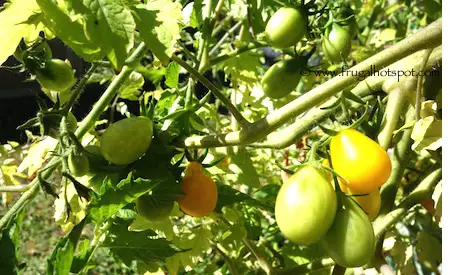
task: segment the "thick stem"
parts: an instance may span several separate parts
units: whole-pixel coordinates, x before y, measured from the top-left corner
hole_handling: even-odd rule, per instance
[[[27,185],[0,185],[0,192],[23,192],[27,191],[30,187],[30,184],[25,184]]]
[[[79,138],[80,138],[86,134],[93,126],[94,128],[95,123],[103,112],[105,107],[107,106],[117,93],[119,89],[122,84],[128,77],[131,74],[146,50],[146,47],[145,43],[141,43],[133,53],[127,60],[120,73],[116,76],[98,101],[94,105],[92,110],[82,121],[74,134]]]
[[[245,129],[249,123],[242,115],[226,96],[223,95],[220,90],[205,77],[192,67],[186,62],[177,56],[173,54],[172,59],[186,69],[193,77],[199,81],[206,87],[225,105],[235,118],[241,127]]]
[[[348,71],[344,72],[296,99],[270,114],[266,117],[252,124],[246,129],[226,134],[198,137],[190,137],[185,140],[184,146],[194,148],[215,147],[237,145],[243,145],[255,142],[266,136],[274,130],[291,119],[329,98],[335,94],[356,83],[359,81],[359,77],[351,75],[351,71],[377,71],[382,68],[419,50],[426,48],[434,47],[442,43],[442,25],[441,18],[422,30],[387,49],[369,58],[355,66]]]
[[[398,206],[381,219],[375,220],[373,224],[374,230],[376,237],[379,237],[387,231],[401,219],[407,212],[411,207],[430,197],[432,193],[433,188],[439,183],[442,178],[442,168],[438,168],[431,173],[424,179],[420,183],[406,198],[405,197]]]
[[[426,65],[433,50],[434,49],[430,49],[425,51],[423,58],[423,63],[421,68],[420,69],[417,83],[416,92],[416,100],[415,104],[416,108],[415,116],[417,121],[421,119],[420,115],[422,100],[423,77],[423,73],[426,67]]]

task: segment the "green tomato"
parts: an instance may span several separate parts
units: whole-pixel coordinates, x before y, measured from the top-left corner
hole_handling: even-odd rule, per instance
[[[325,170],[309,165],[302,167],[293,175],[284,182],[280,189],[276,199],[275,208],[275,218],[281,232],[290,240],[299,245],[309,245],[317,242],[322,238],[332,225],[336,214],[337,204],[336,194],[329,182],[328,176]]]
[[[146,219],[151,222],[160,222],[164,220],[169,216],[172,211],[174,203],[173,201],[163,202],[159,202],[155,200],[152,196],[148,195],[143,195],[137,199],[136,204],[137,213]]]
[[[351,50],[351,38],[346,30],[337,24],[333,22],[331,29],[332,30],[328,29],[325,34],[322,41],[322,47],[327,58],[331,61],[336,63],[341,62],[348,57]]]
[[[264,75],[261,81],[263,91],[265,95],[269,97],[274,99],[278,99],[286,96],[294,90],[297,86],[300,81],[302,76],[301,71],[305,66],[305,65],[301,59],[294,59],[290,60],[283,60],[276,63],[270,67]]]
[[[365,213],[351,197],[343,196],[341,197],[342,207],[337,210],[335,220],[332,226],[322,240],[322,243],[325,249],[333,260],[338,264],[344,267],[359,267],[368,263],[371,259],[375,251],[375,238],[373,228],[368,216]]]
[[[123,119],[111,125],[104,133],[101,138],[100,145],[101,152],[105,159],[114,164],[119,165],[124,165],[132,163],[141,157],[149,148],[152,140],[153,130],[153,125],[151,120],[146,117],[141,116],[137,117],[134,117]]]
[[[36,80],[45,88],[49,90],[58,92],[67,90],[72,87],[75,82],[75,79],[73,69],[67,63],[60,59],[51,59],[45,62],[45,67],[36,71]]]
[[[76,154],[72,151],[69,155],[68,160],[68,166],[70,171],[74,176],[79,177],[84,176],[89,170],[89,160],[87,156],[83,154]]]
[[[307,30],[308,20],[306,12],[300,9],[289,7],[284,7],[277,10],[269,20],[266,26],[265,31],[267,38],[268,42],[274,47],[279,48],[285,48],[293,46],[300,41],[300,40],[305,34]]]

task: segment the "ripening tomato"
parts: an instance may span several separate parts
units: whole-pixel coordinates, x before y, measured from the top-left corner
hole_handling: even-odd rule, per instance
[[[390,159],[386,151],[380,145],[363,134],[353,129],[347,129],[342,131],[331,139],[330,148],[330,153],[333,169],[346,180],[342,182],[350,189],[360,194],[367,194],[373,192],[386,182],[390,175],[392,167]]]
[[[293,46],[300,41],[300,40],[305,34],[307,29],[308,21],[307,15],[305,11],[296,8],[290,7],[284,7],[276,11],[269,20],[266,26],[265,31],[267,38],[268,42],[274,47],[279,48],[285,48]]]
[[[74,176],[79,177],[84,176],[89,170],[89,160],[87,156],[83,154],[76,154],[73,151],[69,153],[68,160],[68,166],[70,171]]]
[[[138,159],[147,151],[151,144],[153,133],[153,125],[151,120],[146,117],[141,116],[137,117],[133,117],[120,120],[108,127],[101,137],[100,148],[105,159],[114,164],[119,165],[124,165],[132,163]]]
[[[213,212],[216,206],[218,198],[218,192],[217,187],[212,178],[202,172],[203,168],[200,162],[190,162],[186,168],[185,175],[183,178],[181,187],[184,194],[184,196],[180,197],[177,201],[181,210],[192,217],[202,217],[207,216]]]
[[[36,79],[43,87],[52,91],[63,91],[67,90],[72,87],[76,80],[75,79],[73,69],[67,63],[60,59],[51,59],[46,61],[44,69],[38,69],[36,72]]]
[[[323,38],[322,43],[322,47],[326,57],[331,61],[336,63],[341,62],[348,57],[351,50],[351,38],[348,32],[344,28],[337,24],[333,22],[331,29],[327,29]]]
[[[290,240],[299,245],[308,245],[317,242],[326,233],[333,223],[337,207],[337,201],[335,192],[329,182],[328,176],[325,170],[317,168],[311,165],[307,165],[302,167],[294,174],[285,181],[281,187],[277,196],[275,206],[275,218],[281,232]]]
[[[359,267],[368,263],[371,259],[375,251],[375,237],[371,222],[367,216],[351,197],[341,196],[342,205],[338,209],[332,226],[322,239],[321,243],[332,259],[338,264],[344,267]]]
[[[164,220],[169,216],[172,211],[174,205],[173,201],[158,201],[150,195],[143,195],[137,199],[136,203],[136,207],[138,214],[145,218],[150,222],[160,222]]]
[[[303,64],[301,60],[297,59],[293,59],[289,60],[283,60],[276,63],[270,67],[264,75],[261,81],[262,88],[265,95],[271,98],[277,99],[285,96],[292,92],[297,86],[300,81],[302,76],[301,71],[305,64]]]

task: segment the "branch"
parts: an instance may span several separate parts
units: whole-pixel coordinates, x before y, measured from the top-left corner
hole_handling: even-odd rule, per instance
[[[233,260],[229,257],[227,252],[225,250],[220,243],[216,243],[218,244],[214,246],[221,255],[226,263],[227,263],[229,272],[230,272],[230,275],[238,275],[238,272],[234,264]]]
[[[240,48],[234,52],[227,55],[224,55],[211,59],[209,66],[211,67],[225,61],[238,56],[239,55],[252,50],[260,48],[266,47],[269,45],[256,42],[252,42],[254,43],[250,43],[245,46],[241,48]]]
[[[442,43],[442,20],[439,19],[422,30],[387,49],[369,58],[353,67],[347,71],[342,73],[294,100],[260,120],[251,124],[248,128],[226,134],[215,135],[196,137],[189,137],[185,139],[184,146],[191,148],[202,148],[250,144],[263,138],[277,128],[298,115],[315,106],[334,95],[359,81],[359,77],[352,75],[351,71],[376,71],[393,63],[398,60],[408,56],[413,53],[423,49],[434,47]]]
[[[235,118],[236,120],[242,128],[246,128],[249,124],[249,123],[242,115],[226,96],[224,96],[218,88],[214,85],[205,77],[192,67],[186,62],[177,56],[172,54],[172,59],[186,69],[193,77],[199,81],[206,87],[225,105]]]
[[[434,49],[430,49],[425,51],[422,62],[421,66],[418,77],[416,91],[416,103],[415,101],[416,109],[415,116],[417,121],[421,119],[420,114],[422,102],[422,98],[423,78],[423,73],[426,67],[428,61],[433,50]]]
[[[209,52],[209,54],[210,56],[214,54],[214,52],[218,50],[219,48],[232,33],[244,23],[241,21],[238,22],[226,32],[223,36],[214,46]]]
[[[25,184],[27,185],[0,185],[0,192],[23,192],[27,191],[30,187],[30,184]]]

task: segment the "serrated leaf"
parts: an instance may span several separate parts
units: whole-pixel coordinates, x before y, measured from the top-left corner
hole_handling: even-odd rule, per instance
[[[414,142],[411,148],[416,151],[426,150],[430,150],[434,151],[442,147],[442,120],[436,120],[432,115],[423,119],[421,119],[415,124],[412,132],[411,137],[414,141]]]
[[[135,17],[137,28],[147,46],[160,61],[166,66],[168,65],[170,58],[175,51],[175,46],[176,42],[180,37],[180,27],[178,23],[183,21],[182,11],[182,7],[180,3],[169,0],[149,0],[146,5],[139,5],[134,9],[135,13],[133,14]]]
[[[174,62],[170,62],[167,67],[166,72],[166,80],[165,82],[168,87],[173,88],[178,88],[179,73],[180,69],[180,65],[179,64]]]
[[[102,59],[106,54],[99,45],[86,36],[84,29],[84,24],[79,15],[74,15],[73,17],[68,14],[67,7],[60,1],[57,3],[53,1],[43,0],[36,0],[42,11],[44,16],[44,25],[48,28],[60,39],[67,45],[71,47],[77,55],[90,62],[96,61]]]
[[[223,69],[225,73],[229,78],[234,80],[243,82],[249,85],[253,84],[258,82],[258,77],[259,73],[258,68],[262,67],[259,59],[261,54],[249,51],[238,55],[223,62],[218,65],[218,69]],[[230,54],[226,51],[221,53],[221,55]]]
[[[2,45],[0,48],[0,66],[7,60],[9,56],[13,55],[22,38],[25,38],[26,42],[33,42],[38,36],[40,31],[44,30],[44,25],[41,23],[40,10],[35,0],[13,0],[4,4],[5,10],[0,12],[0,41],[2,41]]]
[[[128,55],[134,44],[134,37],[135,23],[131,12],[121,1],[111,0],[72,0],[74,11],[83,17],[84,21],[85,33],[88,38],[99,46],[111,62],[114,68],[119,69],[122,67]]]
[[[249,153],[245,150],[241,150],[235,155],[231,156],[231,163],[229,167],[234,173],[238,175],[238,179],[237,180],[240,184],[244,184],[251,187],[260,187],[261,185],[258,174],[254,166]]]
[[[121,86],[119,90],[119,97],[125,99],[136,101],[139,100],[139,96],[141,95],[141,90],[140,90],[143,86],[145,82],[145,80],[141,73],[136,72],[132,72],[129,76],[124,82]]]
[[[153,231],[149,230],[141,232],[129,232],[126,224],[118,224],[111,227],[109,236],[102,245],[102,247],[106,247],[110,249],[112,253],[119,257],[127,266],[131,266],[132,262],[136,260],[147,262],[163,261],[167,258],[179,252],[186,251],[177,247],[167,240],[162,238],[152,238],[155,234]]]
[[[66,237],[60,238],[47,262],[47,274],[53,274],[57,275],[62,274],[69,274],[72,263],[75,250],[86,220],[75,226],[72,230]]]
[[[97,224],[101,223],[116,213],[126,205],[134,201],[142,195],[148,192],[156,186],[164,182],[162,179],[156,180],[147,180],[139,178],[135,180],[131,179],[131,172],[128,177],[119,182],[116,189],[109,189],[97,199],[93,200],[89,207],[90,218]]]

